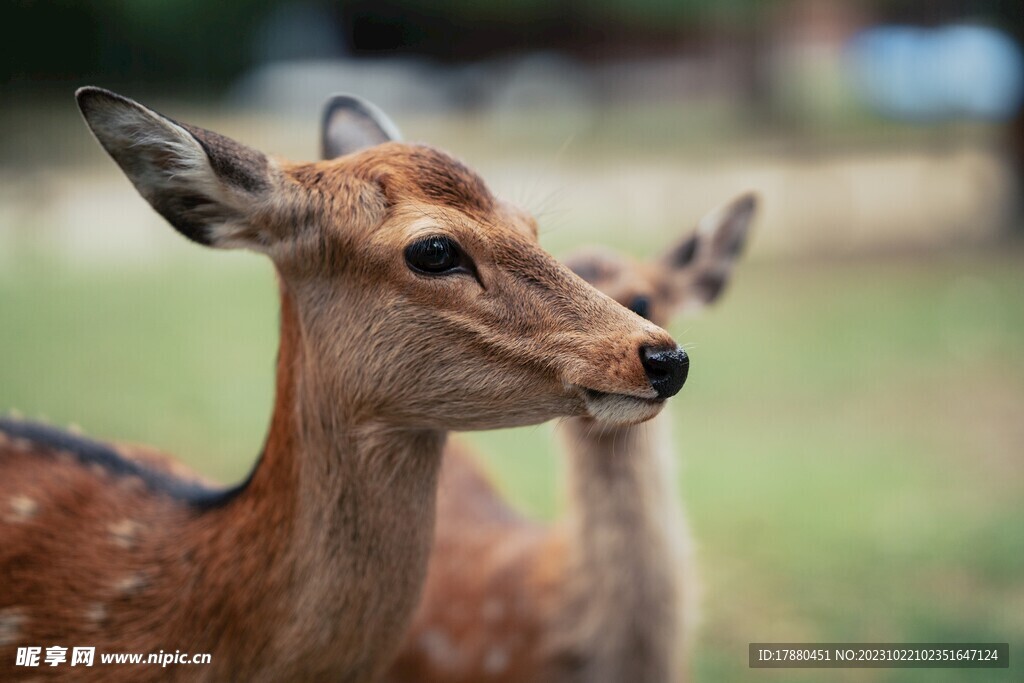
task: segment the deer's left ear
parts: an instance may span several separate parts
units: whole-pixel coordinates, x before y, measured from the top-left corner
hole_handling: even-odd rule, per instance
[[[139,192],[172,226],[189,239],[208,246],[265,249],[276,239],[253,221],[258,209],[273,193],[279,182],[272,165],[263,154],[216,133],[173,121],[130,99],[100,88],[86,87],[76,91],[77,101],[86,122],[98,141],[121,168]]]
[[[673,308],[695,309],[715,302],[726,288],[736,260],[742,253],[757,206],[757,196],[751,193],[742,196],[706,215],[700,222],[695,232],[668,250],[658,261]]]
[[[401,135],[396,125],[379,109],[371,103],[352,95],[340,94],[331,97],[325,105],[322,121],[321,134],[321,154],[323,159],[333,159],[369,147],[401,139]]]

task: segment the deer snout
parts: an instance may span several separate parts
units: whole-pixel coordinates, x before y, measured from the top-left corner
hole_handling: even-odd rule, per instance
[[[659,399],[666,399],[675,395],[683,386],[688,376],[689,360],[687,353],[680,347],[661,348],[644,346],[640,348],[640,359],[648,379]]]

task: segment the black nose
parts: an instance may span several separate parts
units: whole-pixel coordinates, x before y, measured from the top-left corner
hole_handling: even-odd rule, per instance
[[[640,352],[641,361],[651,384],[657,393],[659,399],[665,399],[675,395],[683,386],[687,378],[689,366],[688,354],[681,348],[658,348],[641,347]]]

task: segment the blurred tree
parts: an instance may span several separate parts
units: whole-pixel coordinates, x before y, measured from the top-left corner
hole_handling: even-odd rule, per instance
[[[225,81],[252,63],[251,36],[262,17],[281,0],[176,0],[172,3],[161,0],[12,0],[0,6],[0,24],[5,28],[0,47],[0,79],[4,84],[62,82],[94,78],[110,83],[139,82],[151,83],[170,82],[199,84]]]
[[[555,50],[583,57],[599,57],[627,53],[679,51],[708,33],[716,25],[751,27],[764,7],[778,0],[642,0],[523,0],[501,3],[488,3],[475,0],[356,0],[339,5],[348,41],[357,54],[408,53],[447,61],[477,59],[536,50]]]
[[[4,83],[74,78],[96,70],[98,66],[97,56],[102,49],[102,23],[107,9],[99,2],[94,4],[70,0],[43,2],[28,0],[16,0],[5,3],[0,8],[0,25],[2,29],[0,44],[0,75]]]
[[[1015,227],[1018,232],[1024,233],[1024,107],[1020,107],[1009,126],[1009,144],[1007,149],[1013,161],[1017,175],[1018,188]],[[1024,48],[1024,7],[1019,0],[996,0],[994,10],[1000,24],[1016,39],[1018,46]]]
[[[467,60],[535,50],[558,50],[584,57],[677,51],[705,37],[710,27],[737,26],[741,31],[756,26],[755,16],[772,0],[522,0],[498,3],[461,0],[303,0],[301,6],[311,15],[333,18],[315,41],[288,52],[294,58],[323,56],[330,45],[347,45],[357,54],[414,54],[442,60]],[[297,17],[295,0],[9,0],[0,6],[3,39],[0,43],[0,84],[79,81],[88,78],[114,84],[128,82],[200,85],[224,83],[269,54],[259,46],[273,17]]]

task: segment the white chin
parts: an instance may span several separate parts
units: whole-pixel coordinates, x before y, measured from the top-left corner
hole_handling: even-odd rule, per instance
[[[592,391],[583,391],[584,400],[589,416],[598,421],[614,425],[630,425],[639,423],[652,419],[664,408],[664,401],[657,401],[616,394],[601,393]]]

